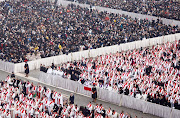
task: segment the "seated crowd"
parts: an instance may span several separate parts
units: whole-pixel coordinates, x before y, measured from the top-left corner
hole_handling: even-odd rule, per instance
[[[60,75],[69,79],[73,80],[78,81],[86,86],[95,84],[96,87],[105,89],[130,96],[139,99],[141,99],[158,104],[175,108],[180,110],[180,41],[176,41],[172,43],[166,43],[166,44],[132,50],[124,51],[113,54],[102,55],[94,58],[84,59],[79,61],[69,62],[56,67],[56,66],[52,65],[49,69],[45,69],[49,73]],[[58,71],[61,73],[62,74],[57,74]],[[42,66],[43,71],[45,67]]]
[[[84,8],[71,4],[66,7],[61,6],[57,6],[48,2],[43,2],[39,0],[20,0],[18,1],[6,1],[0,2],[1,9],[0,10],[0,38],[1,36],[0,45],[0,59],[6,61],[17,63],[35,59],[48,57],[63,54],[67,54],[70,52],[76,52],[81,50],[94,49],[106,46],[116,45],[117,44],[150,38],[172,34],[180,32],[180,28],[176,26],[167,25],[163,24],[161,20],[153,21],[155,20],[150,21],[147,19],[134,19],[129,16],[111,13],[107,13],[106,11],[99,11],[92,9]]]
[[[87,106],[83,107],[83,106],[78,107],[77,105],[71,103],[65,102],[63,102],[63,98],[62,94],[57,92],[54,90],[51,91],[50,89],[46,87],[42,87],[41,85],[36,86],[28,81],[27,82],[19,79],[15,79],[15,75],[13,73],[12,76],[7,76],[6,80],[2,81],[0,81],[0,118],[111,118],[132,118],[128,113],[124,114],[123,111],[119,114],[114,110],[109,109],[105,110],[102,104],[94,106],[90,102]]]
[[[180,2],[176,0],[68,0],[70,1],[74,1],[85,4],[89,4],[93,6],[99,6],[106,7],[114,9],[119,9],[125,11],[137,13],[143,14],[160,17],[163,18],[171,19],[180,20]]]

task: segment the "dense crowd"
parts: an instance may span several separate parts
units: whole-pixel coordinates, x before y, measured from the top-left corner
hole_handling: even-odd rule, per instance
[[[30,60],[58,55],[62,54],[66,54],[70,52],[75,52],[81,50],[94,49],[102,47],[128,42],[161,36],[180,32],[180,28],[177,26],[172,26],[163,24],[161,20],[154,21],[150,21],[146,19],[133,19],[128,16],[104,12],[100,12],[96,10],[85,8],[71,4],[66,7],[60,6],[56,6],[48,2],[44,2],[36,0],[22,0],[18,1],[12,1],[0,2],[1,9],[0,10],[0,59],[3,60],[15,63],[18,63]]]
[[[72,80],[77,81],[85,85],[91,85],[91,87],[94,83],[97,87],[105,89],[137,98],[141,99],[158,104],[175,108],[180,110],[180,41],[175,41],[177,42],[162,44],[164,45],[159,45],[148,48],[144,48],[132,50],[125,52],[118,52],[115,54],[102,55],[95,58],[84,59],[84,58],[80,61],[69,62],[56,67],[52,63],[52,66],[47,69],[43,69],[50,73],[60,75]],[[59,74],[60,70],[63,73]]]
[[[36,86],[28,81],[27,82],[19,79],[15,79],[15,75],[13,73],[10,78],[9,74],[6,79],[7,80],[1,81],[0,82],[0,118],[133,118],[127,113],[123,113],[123,111],[119,114],[114,110],[109,109],[105,110],[102,104],[96,104],[96,106],[92,106],[91,101],[87,106],[83,107],[83,106],[78,107],[77,105],[66,102],[63,102],[63,98],[62,94],[57,92],[54,90],[51,91],[50,89],[46,87],[42,87],[41,85]],[[136,115],[135,118],[137,118]]]
[[[114,9],[119,9],[125,11],[137,13],[143,14],[160,17],[163,18],[171,19],[180,20],[180,2],[176,0],[68,0],[70,1],[74,1],[85,4],[90,4],[92,6],[99,6],[106,7]]]

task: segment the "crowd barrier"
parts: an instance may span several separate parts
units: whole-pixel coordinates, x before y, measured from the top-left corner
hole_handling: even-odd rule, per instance
[[[110,102],[117,105],[126,107],[141,111],[144,113],[148,113],[154,115],[165,118],[179,118],[180,114],[180,110],[178,110],[167,107],[153,103],[148,102],[143,100],[138,99],[128,96],[116,93],[116,92],[106,90],[106,89],[97,88],[98,98],[99,99],[109,102]],[[39,81],[44,83],[58,87],[62,87],[61,88],[70,90],[76,93],[78,93],[91,97],[91,91],[84,90],[84,85],[76,81],[65,79],[57,75],[48,74],[43,72],[41,72],[39,77]]]
[[[157,21],[155,20],[160,19],[162,20],[164,24],[169,25],[173,25],[171,26],[176,25],[180,25],[180,21],[171,19],[162,18],[154,16],[146,15],[138,13],[129,12],[120,10],[114,9],[103,7],[97,6],[93,6],[93,9],[96,9],[100,11],[106,11],[110,13],[123,14],[130,16],[132,18],[146,19],[150,20],[154,20]],[[63,6],[67,6],[67,5],[72,3],[78,5],[82,7],[85,7],[90,8],[90,5],[86,4],[81,4],[77,2],[74,2],[62,0],[58,0],[58,4],[60,5],[61,3]]]
[[[8,62],[7,62],[0,60],[0,70],[2,70],[8,72],[14,72],[15,68],[15,64]]]

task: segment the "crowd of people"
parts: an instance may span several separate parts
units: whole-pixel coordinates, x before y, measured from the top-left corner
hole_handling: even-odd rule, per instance
[[[162,45],[158,45],[151,47],[132,50],[125,52],[118,52],[114,54],[101,55],[95,58],[83,59],[79,61],[70,62],[57,66],[57,71],[60,70],[64,72],[63,76],[74,81],[78,81],[83,84],[88,86],[89,85],[93,86],[94,84],[98,87],[126,95],[158,104],[175,108],[180,110],[180,42],[179,40],[172,43],[167,43]],[[49,71],[53,68],[49,67],[48,71],[54,74],[53,71]]]
[[[6,1],[0,2],[1,9],[0,10],[0,59],[6,61],[16,63],[42,58],[63,54],[67,54],[71,52],[74,52],[82,50],[92,49],[128,42],[166,35],[180,32],[180,28],[177,26],[172,26],[163,24],[161,20],[153,21],[155,20],[150,21],[147,19],[134,19],[129,16],[111,13],[107,13],[106,11],[102,12],[93,9],[85,8],[71,4],[66,7],[61,6],[57,6],[52,3],[38,0],[20,0],[18,1]]]
[[[13,72],[12,75],[7,77],[4,81],[0,81],[0,118],[133,118],[127,113],[123,113],[123,111],[119,114],[114,110],[109,109],[105,110],[102,104],[96,104],[96,106],[92,106],[91,101],[87,106],[83,107],[83,106],[78,107],[78,106],[74,104],[74,98],[72,94],[70,97],[70,102],[63,102],[63,96],[62,94],[48,88],[40,85],[36,86],[28,81],[24,81],[16,78]],[[137,118],[137,116],[134,117]]]
[[[74,1],[85,4],[90,4],[92,6],[99,6],[106,7],[114,9],[119,9],[125,11],[137,13],[143,14],[160,17],[163,18],[171,19],[180,20],[180,2],[177,0],[68,0],[70,1]]]

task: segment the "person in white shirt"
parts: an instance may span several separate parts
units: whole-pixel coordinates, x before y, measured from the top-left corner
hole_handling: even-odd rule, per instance
[[[10,83],[11,85],[11,79],[9,75],[6,77],[6,80],[9,85]]]
[[[62,77],[64,76],[64,72],[60,69],[58,72],[58,75]]]
[[[110,83],[109,86],[106,88],[110,91],[112,91],[112,87]]]
[[[106,112],[106,114],[109,118],[110,117],[112,116],[112,112],[110,107]]]
[[[147,99],[147,94],[144,92],[143,91],[142,98],[141,99],[146,101]]]
[[[74,109],[75,115],[76,118],[79,111],[79,108],[76,104]]]
[[[138,91],[136,94],[136,97],[137,99],[141,99],[142,97]]]
[[[83,118],[84,117],[82,111],[79,111],[78,116],[77,114],[77,118]]]
[[[53,75],[57,75],[58,74],[58,70],[54,69],[53,68],[52,73]]]
[[[56,91],[55,90],[51,93],[53,93],[52,96],[53,102],[57,104],[57,99],[58,95]]]
[[[91,113],[93,107],[90,101],[88,105],[87,104],[87,109],[90,110]]]
[[[53,109],[54,105],[54,103],[51,99],[48,103],[48,108],[49,112]]]
[[[125,118],[125,115],[123,111],[119,114],[119,118]]]
[[[15,117],[15,113],[14,112],[15,108],[14,104],[11,104],[10,110],[11,116],[13,118]]]
[[[112,118],[117,118],[118,115],[116,111],[114,109],[112,112]]]
[[[100,114],[98,114],[94,116],[96,117],[94,118],[102,118],[104,117]]]
[[[7,110],[6,113],[6,118],[11,118],[11,115],[9,110]]]
[[[74,118],[75,114],[74,115],[74,111],[75,110],[71,109],[69,111],[69,116],[70,118]]]
[[[50,97],[51,93],[51,90],[48,88],[47,87],[46,94],[45,92],[47,99],[48,97],[48,101],[51,99],[51,95]]]
[[[63,108],[63,96],[60,92],[57,97],[57,105],[60,105],[61,104]]]
[[[64,106],[62,111],[62,115],[66,117],[68,115],[68,111],[66,107]]]
[[[2,109],[2,111],[0,115],[2,118],[5,118],[6,116],[6,110],[4,109]]]
[[[52,74],[53,71],[51,67],[48,67],[47,73],[50,74]]]
[[[23,107],[20,112],[21,112],[21,117],[24,118],[25,118],[25,111]]]

